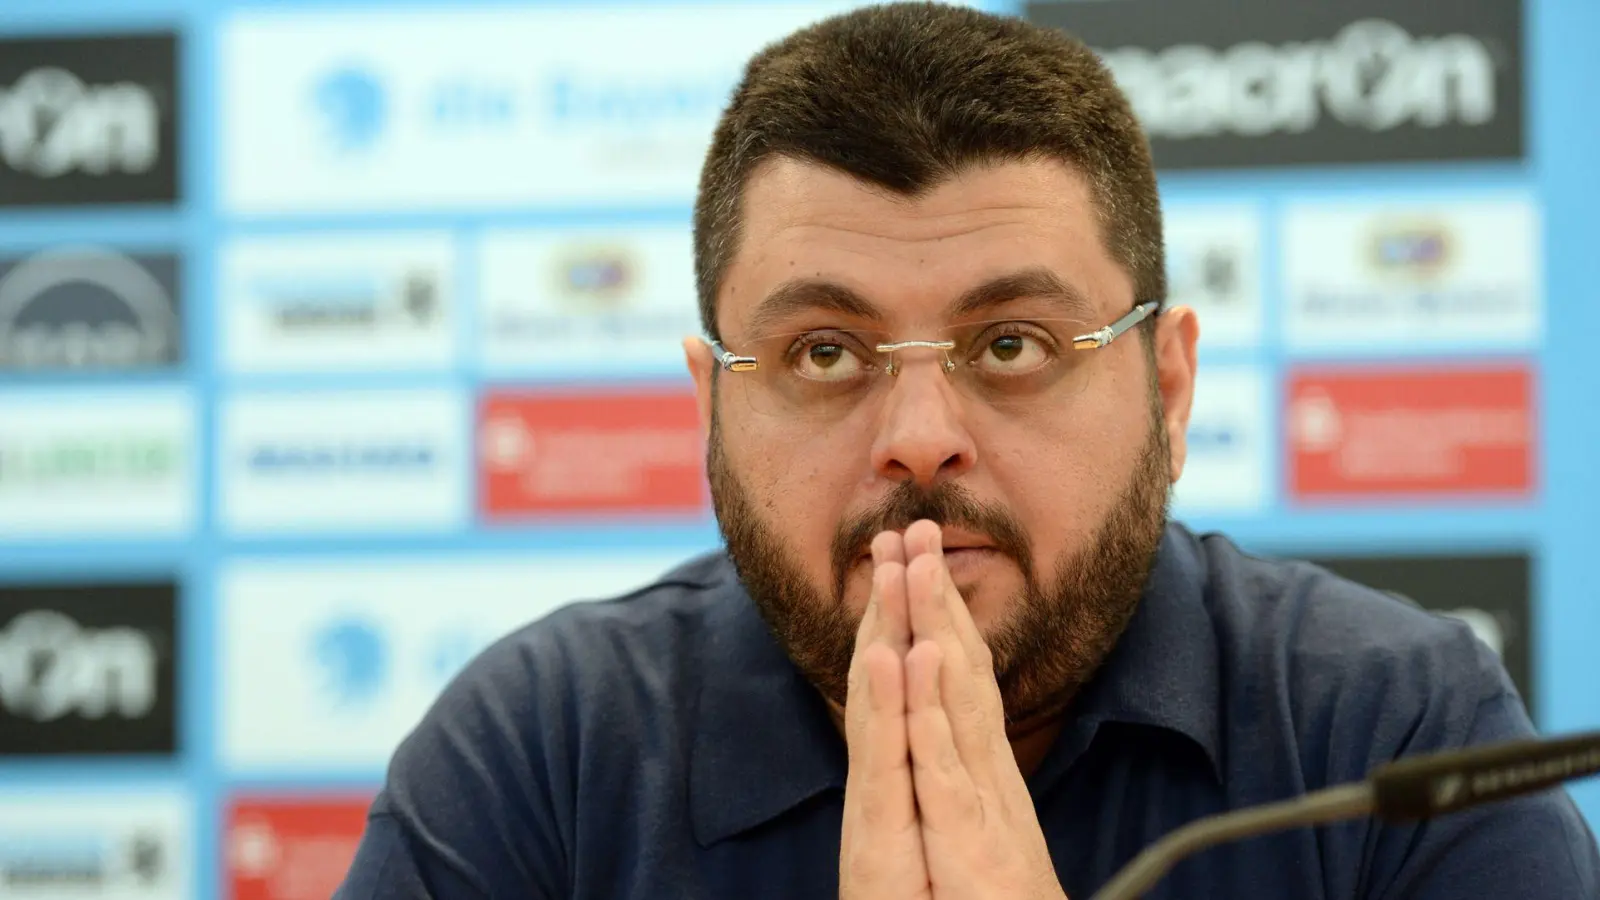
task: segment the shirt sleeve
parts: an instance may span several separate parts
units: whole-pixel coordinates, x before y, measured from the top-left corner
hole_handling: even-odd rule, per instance
[[[449,900],[508,897],[553,900],[567,895],[565,827],[556,802],[561,779],[551,761],[566,756],[556,752],[565,734],[555,679],[540,679],[537,668],[552,665],[526,635],[515,635],[490,648],[455,679],[393,755],[383,789],[375,800],[354,860],[336,900],[408,900],[414,898]]]
[[[1360,895],[1378,900],[1452,900],[1463,897],[1491,897],[1517,900],[1543,898],[1600,898],[1600,847],[1568,792],[1556,789],[1473,808],[1414,824],[1378,826],[1370,833],[1368,889]],[[1495,690],[1467,713],[1449,717],[1455,721],[1419,723],[1418,736],[1432,734],[1434,747],[1412,747],[1416,753],[1533,737],[1536,733],[1522,702],[1505,678],[1494,677]],[[1484,674],[1492,677],[1499,669],[1486,667]]]

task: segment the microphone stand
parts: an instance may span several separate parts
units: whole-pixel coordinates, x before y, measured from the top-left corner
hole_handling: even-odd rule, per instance
[[[1426,819],[1473,806],[1547,789],[1569,780],[1600,774],[1600,730],[1552,739],[1528,739],[1400,759],[1379,766],[1363,781],[1335,786],[1295,798],[1200,819],[1178,829],[1144,850],[1090,900],[1131,900],[1150,888],[1182,859],[1199,850],[1236,839],[1322,823],[1375,816],[1386,821],[1410,821]]]
[[[1245,809],[1193,822],[1172,832],[1144,850],[1097,893],[1090,900],[1130,900],[1139,896],[1161,879],[1178,861],[1202,849],[1237,839],[1293,827],[1366,817],[1376,810],[1373,787],[1365,781],[1326,789],[1297,798]]]

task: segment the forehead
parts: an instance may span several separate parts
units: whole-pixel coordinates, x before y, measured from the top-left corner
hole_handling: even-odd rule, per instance
[[[869,302],[887,325],[912,327],[940,323],[957,298],[986,283],[1030,270],[1045,270],[1087,300],[1094,316],[1113,318],[1132,306],[1132,280],[1106,251],[1086,179],[1065,164],[1049,160],[1001,163],[968,169],[916,197],[907,197],[867,184],[832,168],[780,157],[757,168],[746,185],[740,242],[722,281],[718,317],[723,332],[740,333],[766,299],[801,280],[833,283]]]

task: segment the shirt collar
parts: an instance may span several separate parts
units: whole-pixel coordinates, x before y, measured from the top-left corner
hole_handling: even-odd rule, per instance
[[[707,669],[699,700],[689,786],[692,824],[697,841],[704,847],[772,819],[825,790],[844,787],[847,770],[846,747],[821,696],[793,664],[739,584],[730,561],[724,560],[725,579],[713,589],[725,594],[714,605],[701,653]]]
[[[820,696],[788,658],[737,581],[731,562],[724,561],[722,582],[713,588],[726,594],[715,606],[702,649],[709,668],[699,699],[689,786],[692,823],[698,843],[708,845],[770,820],[823,791],[844,788],[847,765],[846,747]],[[1188,737],[1205,752],[1219,781],[1223,763],[1220,742],[1219,660],[1210,618],[1204,604],[1205,568],[1197,539],[1181,525],[1171,524],[1164,535],[1140,605],[1103,667],[1073,706],[1070,723],[1030,782],[1041,783],[1065,771],[1089,744],[1100,724],[1111,721],[1164,728]]]
[[[1207,602],[1208,564],[1197,537],[1181,524],[1168,524],[1138,608],[1103,666],[1072,704],[1067,725],[1043,763],[1029,780],[1038,789],[1069,768],[1093,740],[1101,724],[1111,722],[1159,728],[1182,735],[1204,752],[1214,777],[1221,782],[1225,763],[1221,734],[1221,682],[1219,650]]]

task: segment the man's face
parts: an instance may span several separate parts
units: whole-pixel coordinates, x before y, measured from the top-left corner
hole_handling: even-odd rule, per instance
[[[724,344],[733,354],[757,356],[761,372],[717,372],[709,348],[696,340],[685,343],[709,434],[708,471],[719,523],[743,582],[789,653],[829,699],[843,704],[855,630],[871,593],[870,539],[927,517],[941,523],[951,574],[992,650],[1008,716],[1014,723],[1055,711],[1099,664],[1132,613],[1165,522],[1168,487],[1181,470],[1195,359],[1196,324],[1189,309],[1168,310],[1158,321],[1154,369],[1136,331],[1096,351],[1049,345],[1049,336],[1094,331],[1135,306],[1131,277],[1106,252],[1085,180],[1065,165],[1047,160],[970,169],[914,200],[879,191],[830,168],[780,158],[759,168],[747,186],[742,234],[719,295],[718,322]],[[966,336],[954,352],[917,347],[896,352],[897,373],[861,380],[869,386],[846,392],[831,380],[872,366],[874,341],[935,340],[950,335]],[[855,345],[827,335],[877,335]],[[771,380],[797,372],[793,389]]]

